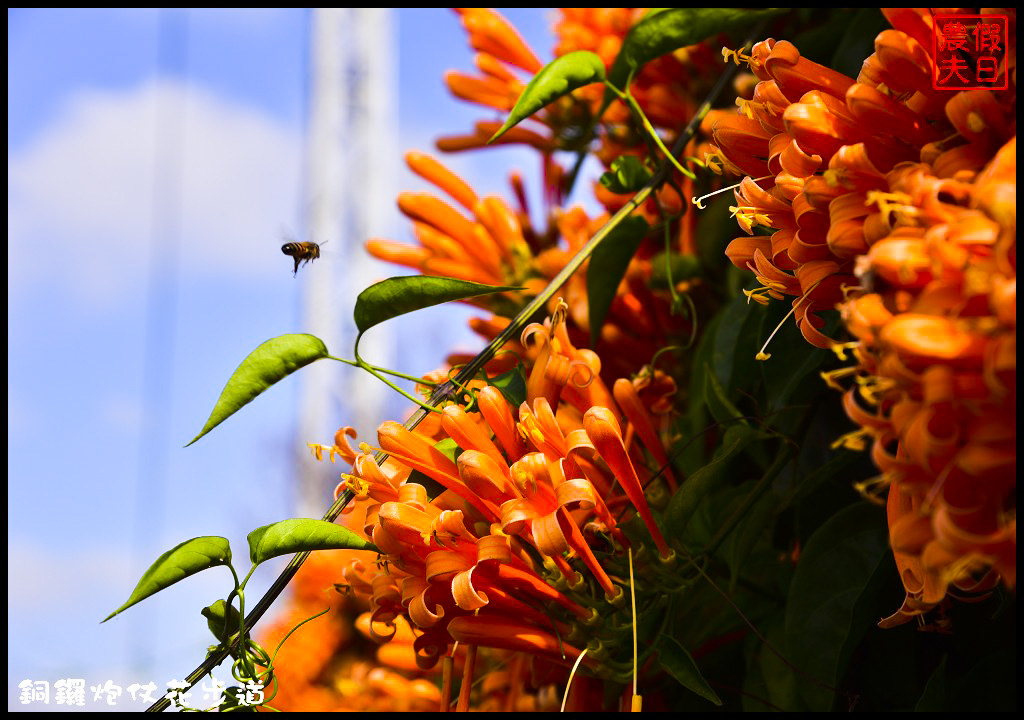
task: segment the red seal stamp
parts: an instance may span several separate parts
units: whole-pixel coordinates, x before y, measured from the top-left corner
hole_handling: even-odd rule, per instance
[[[1006,66],[1008,34],[1008,15],[935,14],[933,30],[933,87],[937,89],[959,90],[983,88],[988,89],[1006,89],[1008,85],[1008,75]]]

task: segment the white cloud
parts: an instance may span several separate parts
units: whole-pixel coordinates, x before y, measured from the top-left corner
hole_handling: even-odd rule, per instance
[[[129,91],[88,90],[73,95],[53,124],[27,146],[9,153],[9,297],[32,285],[53,283],[69,288],[78,300],[105,305],[123,300],[147,278],[154,230],[177,229],[179,266],[184,280],[192,273],[225,275],[279,272],[281,232],[295,221],[302,155],[301,137],[263,112],[227,101],[201,88],[169,81],[152,81]]]

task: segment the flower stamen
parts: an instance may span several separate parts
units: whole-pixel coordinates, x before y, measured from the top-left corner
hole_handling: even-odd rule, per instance
[[[847,359],[846,351],[853,351],[859,347],[861,343],[858,340],[853,342],[841,343],[833,343],[830,348],[834,354],[835,353],[839,360],[846,361]]]
[[[913,205],[913,199],[910,195],[900,192],[872,191],[866,193],[865,206],[874,204],[878,206],[886,223],[892,225],[891,217],[895,213],[897,214],[896,221],[910,222],[910,220],[921,215],[921,210]]]
[[[577,658],[571,670],[566,686],[561,707],[559,712],[565,712],[565,709],[572,681],[577,670],[587,652],[587,647],[585,646]]]
[[[742,62],[746,62],[751,69],[756,65],[760,65],[759,61],[751,55],[744,54],[742,48],[739,50],[734,50],[724,47],[722,49],[723,59],[727,62],[731,61],[738,66]]]
[[[771,356],[770,354],[765,352],[768,345],[783,325],[795,311],[797,306],[795,303],[794,305],[773,331],[762,347],[760,351],[756,354],[755,359],[761,361],[767,361]]]
[[[637,625],[635,589],[632,552],[631,548],[627,548],[629,567],[630,594],[631,598],[632,622],[633,656],[633,694],[631,702],[631,712],[641,712],[642,699],[637,690],[637,677],[638,673],[637,664],[638,651],[637,634]]]
[[[703,203],[705,200],[715,195],[740,187],[743,181],[712,192],[699,197],[691,197],[691,203],[697,206],[698,209],[707,209]],[[715,170],[715,163],[720,161],[720,156],[716,154],[706,154],[705,159],[710,169],[718,174],[721,171]],[[751,180],[755,183],[775,177],[770,175]],[[735,210],[731,206],[729,210]]]
[[[732,217],[736,219],[739,226],[746,232],[750,233],[755,226],[760,226],[771,227],[771,221],[767,214],[760,212],[758,208],[750,206],[730,206],[729,209]]]
[[[837,380],[851,375],[855,375],[858,371],[858,367],[852,366],[851,367],[841,368],[829,371],[821,371],[820,375],[829,387],[842,392],[846,390]]]
[[[861,428],[843,435],[830,445],[830,449],[836,449],[840,447],[859,452],[865,450],[867,446],[866,442],[871,436],[869,428]],[[858,492],[864,493],[864,491],[857,486]]]

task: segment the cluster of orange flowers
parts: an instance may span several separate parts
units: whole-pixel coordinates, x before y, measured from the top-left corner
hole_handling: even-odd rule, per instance
[[[856,389],[848,390],[843,402],[849,414],[874,441],[873,457],[889,487],[888,516],[893,549],[907,593],[905,604],[885,625],[903,622],[936,606],[951,589],[976,593],[991,588],[1001,577],[1007,586],[1015,586],[1016,552],[1016,320],[1015,261],[1016,141],[1012,138],[980,173],[962,170],[950,177],[937,177],[927,164],[912,164],[893,170],[886,209],[895,215],[892,231],[873,245],[857,265],[860,277],[874,279],[875,292],[860,294],[841,305],[847,327],[856,337]]]
[[[1008,52],[1009,90],[944,91],[932,88],[932,13],[918,9],[883,10],[893,27],[880,34],[856,81],[807,59],[790,42],[767,39],[742,56],[759,81],[735,112],[712,111],[702,127],[713,142],[707,165],[742,175],[733,212],[745,233],[724,251],[735,266],[753,271],[763,288],[747,293],[756,302],[791,297],[796,323],[808,343],[855,356],[856,364],[826,377],[844,392],[844,408],[860,429],[842,440],[850,447],[871,447],[888,495],[889,530],[907,601],[883,626],[899,624],[937,607],[951,591],[984,592],[1000,581],[1015,586],[1015,50]],[[585,271],[569,279],[546,324],[530,326],[515,347],[529,373],[524,403],[515,408],[495,386],[478,386],[412,431],[390,421],[378,428],[378,448],[352,449],[343,428],[331,449],[353,467],[342,482],[360,501],[363,531],[381,551],[377,564],[351,560],[341,583],[370,605],[356,627],[380,644],[377,670],[356,659],[329,672],[327,660],[347,639],[322,636],[315,654],[295,641],[306,662],[285,661],[305,695],[281,706],[433,709],[454,707],[454,675],[462,675],[458,709],[554,709],[571,665],[578,659],[598,675],[625,678],[630,562],[652,575],[672,573],[673,556],[647,504],[654,487],[677,488],[665,451],[675,382],[645,365],[679,327],[666,300],[650,289],[650,254],[642,249],[625,273],[595,351],[579,349],[589,325]],[[473,326],[490,338],[577,253],[608,216],[591,219],[582,209],[560,210],[569,183],[553,152],[592,141],[572,136],[599,109],[603,94],[595,85],[550,106],[500,140],[534,146],[543,158],[547,229],[533,227],[522,181],[513,175],[514,208],[500,197],[480,198],[465,182],[427,154],[408,153],[409,167],[448,196],[403,193],[398,207],[413,223],[418,246],[371,239],[372,255],[431,274],[523,289],[480,302],[498,314]],[[507,113],[541,63],[509,24],[491,9],[461,9],[480,74],[450,73],[446,79],[454,95]],[[710,77],[707,47],[695,46],[647,64],[630,89],[654,124],[672,134],[693,112],[693,96]],[[562,9],[556,54],[591,49],[609,66],[641,12],[634,9]],[[602,161],[644,149],[621,105],[612,105],[596,129]],[[483,122],[471,134],[441,139],[444,152],[482,147],[501,123]],[[840,343],[822,333],[824,314],[837,308],[854,342]],[[664,213],[679,197],[675,190],[660,193],[648,216]],[[692,215],[679,224],[680,252],[692,249]],[[598,199],[612,209],[622,200],[599,188]],[[327,697],[315,678],[334,677]],[[628,537],[622,517],[637,518]]]
[[[522,341],[531,354],[526,403],[514,409],[494,385],[474,389],[479,413],[470,413],[455,403],[413,432],[389,421],[378,429],[379,447],[389,458],[379,466],[367,446],[353,452],[341,430],[334,449],[354,467],[342,483],[369,504],[363,530],[381,551],[381,563],[353,562],[342,575],[356,593],[370,598],[370,634],[381,642],[396,638],[396,620],[403,617],[418,633],[410,644],[418,667],[427,670],[452,653],[456,643],[519,652],[560,665],[572,664],[583,652],[572,643],[603,636],[606,619],[628,603],[628,584],[623,575],[630,543],[618,525],[621,514],[639,515],[658,553],[636,549],[637,563],[670,564],[674,557],[653,518],[643,491],[657,468],[664,468],[664,482],[675,489],[660,433],[675,385],[651,371],[634,381],[619,379],[610,391],[601,378],[597,354],[573,347],[565,330],[564,304],[546,324],[527,327]],[[418,476],[437,484],[441,492],[431,499]],[[467,660],[463,686],[471,687],[473,662]],[[444,453],[444,442],[462,450],[456,457]],[[584,663],[600,658],[601,654],[586,656]]]
[[[478,301],[499,314],[470,322],[474,330],[489,339],[498,335],[527,300],[541,291],[584,245],[608,217],[604,216],[591,220],[579,206],[557,214],[553,225],[558,238],[533,231],[525,207],[515,212],[497,195],[480,199],[466,183],[430,156],[412,151],[405,156],[409,167],[448,195],[462,210],[429,193],[404,193],[399,196],[398,207],[412,221],[419,246],[373,238],[366,243],[369,252],[380,259],[412,267],[428,275],[438,275],[488,284],[524,288]],[[615,376],[631,373],[664,346],[669,333],[679,328],[680,320],[671,316],[666,299],[647,286],[652,266],[649,256],[632,261],[610,307],[597,350],[612,359]],[[572,326],[569,331],[575,344],[584,344],[590,324],[585,270],[573,276],[562,288]],[[456,365],[460,358],[451,358]]]
[[[398,209],[412,221],[418,246],[376,238],[367,242],[367,250],[377,258],[436,275],[496,285],[520,287],[524,290],[476,301],[497,314],[493,318],[473,320],[473,329],[489,339],[497,335],[528,299],[542,290],[608,219],[607,214],[592,218],[580,207],[562,208],[569,178],[552,154],[573,145],[565,136],[587,126],[600,107],[604,88],[594,85],[577,91],[509,131],[498,143],[520,143],[536,148],[543,157],[546,228],[535,228],[521,176],[511,175],[515,207],[499,196],[480,198],[466,183],[430,156],[412,151],[406,155],[407,166],[447,195],[447,200],[429,193],[402,193]],[[669,335],[689,332],[688,321],[672,315],[667,297],[649,287],[655,243],[643,246],[630,265],[609,310],[597,349],[611,364],[615,378],[633,371],[666,345]],[[450,72],[445,79],[456,97],[507,113],[526,86],[518,73],[535,74],[543,65],[506,19],[490,8],[458,9],[472,45],[479,74]],[[694,95],[704,92],[715,58],[703,43],[666,56],[646,65],[630,88],[653,123],[674,133],[695,108]],[[611,8],[566,8],[556,26],[558,56],[580,49],[594,50],[610,67],[630,27],[645,14],[641,9]],[[629,125],[628,109],[616,100],[601,119],[598,156],[608,162],[626,152],[646,154],[646,145]],[[585,267],[565,284],[562,293],[569,307],[570,338],[583,345],[590,327]],[[441,138],[436,145],[445,152],[482,148],[502,123],[479,122],[472,134]],[[678,192],[667,186],[639,212],[652,222],[679,214],[682,203]],[[678,251],[693,252],[693,214],[677,222]],[[628,200],[595,183],[597,199],[614,211]],[[684,196],[692,189],[689,180],[680,179]]]
[[[545,197],[553,206],[563,201],[570,175],[552,158],[555,150],[588,150],[606,165],[623,154],[645,155],[647,147],[628,108],[619,99],[612,102],[604,111],[595,127],[590,127],[604,105],[605,87],[594,83],[549,106],[509,131],[498,143],[525,144],[540,151],[545,161]],[[454,96],[508,114],[527,85],[519,73],[526,73],[526,81],[543,67],[536,55],[509,23],[495,10],[483,8],[460,8],[459,12],[473,48],[477,51],[475,61],[479,74],[449,72],[445,80]],[[719,64],[711,43],[700,43],[665,55],[647,63],[633,79],[630,92],[654,127],[673,135],[694,114],[698,104],[712,84]],[[610,71],[630,29],[646,15],[646,8],[559,8],[554,28],[556,37],[555,58],[584,49],[598,55]],[[441,138],[437,148],[447,152],[482,148],[502,124],[497,121],[478,122],[472,133]],[[625,202],[597,185],[598,199],[612,208]],[[590,146],[596,135],[598,148]]]
[[[846,439],[848,446],[863,446],[863,436],[874,437],[873,457],[889,490],[888,509],[893,548],[908,596],[904,607],[882,625],[897,624],[936,606],[950,589],[984,591],[1001,577],[1009,587],[1015,585],[1015,236],[1016,230],[1015,55],[1013,31],[1004,70],[1012,80],[1008,90],[951,91],[933,88],[933,17],[927,9],[883,9],[893,28],[882,32],[856,81],[804,58],[790,42],[766,40],[743,57],[761,81],[738,115],[717,115],[709,121],[722,165],[746,176],[736,191],[736,217],[748,236],[733,240],[726,252],[735,265],[753,270],[763,288],[748,295],[758,301],[795,295],[794,314],[805,339],[820,347],[853,348],[858,364],[842,373],[855,377],[855,387],[846,392],[844,406],[863,430]],[[818,313],[838,307],[856,342],[838,347],[818,329],[825,323]],[[773,230],[770,235],[754,234],[757,226]]]

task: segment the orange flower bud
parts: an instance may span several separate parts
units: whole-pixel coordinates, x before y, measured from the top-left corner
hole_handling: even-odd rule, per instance
[[[584,428],[589,438],[598,452],[613,472],[651,534],[663,559],[671,556],[673,552],[666,543],[651,513],[638,477],[624,446],[618,424],[610,410],[603,407],[593,407],[584,415]]]

